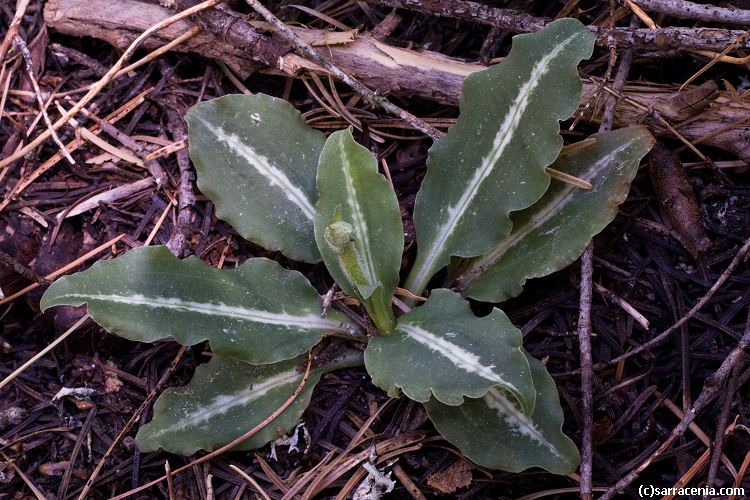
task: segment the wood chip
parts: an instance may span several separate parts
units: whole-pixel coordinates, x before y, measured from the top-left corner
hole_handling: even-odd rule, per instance
[[[675,231],[675,235],[691,254],[694,258],[708,249],[711,244],[711,240],[707,236],[703,225],[703,221],[696,196],[678,155],[670,150],[658,141],[649,154],[650,174],[659,202],[665,216],[669,221]]]
[[[450,494],[461,488],[471,485],[472,481],[471,465],[463,460],[458,460],[443,471],[429,476],[427,480],[427,484],[445,494]]]

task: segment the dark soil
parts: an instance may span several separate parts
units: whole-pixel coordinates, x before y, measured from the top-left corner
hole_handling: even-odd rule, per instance
[[[581,274],[579,262],[549,277],[529,281],[522,295],[499,305],[524,333],[526,350],[546,364],[557,383],[566,418],[564,431],[579,445],[584,431],[593,434],[593,481],[596,496],[638,468],[666,440],[701,392],[705,381],[736,348],[749,320],[750,268],[743,261],[699,312],[660,343],[619,363],[606,363],[664,332],[706,295],[749,236],[750,183],[747,166],[725,150],[700,148],[713,163],[699,162],[691,150],[681,152],[711,246],[696,258],[670,233],[646,168],[638,174],[616,220],[594,240],[594,280],[634,307],[651,322],[648,331],[603,294],[594,293],[591,309],[593,332],[593,428],[584,428],[581,412],[581,364],[577,331]],[[0,410],[21,409],[18,418],[0,424],[0,499],[34,498],[32,484],[44,498],[75,499],[113,442],[168,369],[182,347],[169,339],[146,345],[122,339],[89,322],[0,389]],[[175,153],[161,161],[170,181],[166,191],[153,189],[61,221],[56,217],[99,190],[149,177],[148,172],[106,159],[99,147],[89,144],[71,153],[77,164],[59,161],[0,211],[0,250],[33,273],[23,276],[19,267],[0,262],[0,289],[8,297],[33,283],[28,277],[47,276],[117,235],[126,235],[114,247],[118,255],[146,241],[179,185],[181,170]],[[329,373],[317,387],[304,419],[311,438],[310,451],[290,453],[280,446],[278,462],[269,458],[270,448],[224,454],[179,473],[170,486],[164,481],[129,498],[261,498],[258,492],[229,466],[233,464],[252,475],[271,499],[282,498],[282,487],[312,469],[332,450],[344,450],[361,425],[390,398],[372,384],[363,368]],[[370,427],[374,434],[357,452],[401,433],[420,432],[421,447],[403,454],[397,463],[426,498],[577,498],[580,477],[559,477],[536,468],[515,474],[472,466],[461,469],[461,455],[437,434],[419,405],[402,398],[388,405]],[[638,498],[640,486],[672,487],[683,477],[689,487],[730,486],[736,481],[726,463],[740,471],[739,485],[750,490],[741,465],[750,455],[748,369],[743,356],[693,422],[699,430],[683,433],[623,491],[624,498]],[[115,126],[151,150],[177,140],[175,119],[195,103],[239,91],[215,62],[193,55],[167,53],[107,87],[96,97],[96,114],[103,118],[149,86],[159,89]],[[104,41],[44,32],[41,1],[31,1],[20,23],[20,37],[28,43],[41,90],[67,93],[95,82],[120,54]],[[65,307],[41,313],[42,286],[0,305],[0,374],[4,378],[53,341],[83,315],[83,310]],[[403,20],[386,41],[392,45],[421,47],[471,61],[507,55],[512,33],[494,30],[489,44],[490,26],[399,10]],[[139,427],[151,419],[150,404],[108,456],[87,498],[110,498],[163,476],[166,460],[173,471],[203,455],[183,457],[161,452],[141,454],[132,441]],[[214,266],[231,267],[251,257],[267,256],[287,266],[295,265],[240,238],[229,225],[214,217],[212,202],[197,192],[187,252]],[[29,142],[28,131],[39,109],[21,59],[8,57],[0,77],[4,110],[0,123],[2,158]],[[371,142],[360,134],[355,136],[388,162],[408,221],[432,140]],[[679,85],[701,68],[709,59],[685,53],[658,53],[637,50],[627,80]],[[301,81],[256,72],[242,82],[249,90],[284,97],[304,113],[321,108]],[[314,0],[306,4],[365,32],[392,10],[372,3]],[[60,149],[49,139],[29,155],[0,171],[0,192],[4,195]],[[211,355],[206,344],[187,348],[165,386],[182,386]],[[718,63],[696,79],[740,87],[747,66]],[[417,117],[456,118],[458,109],[425,101],[393,99]],[[585,24],[610,22],[609,2],[568,0],[578,5],[572,11]],[[565,2],[509,2],[537,16],[555,17]],[[609,52],[599,47],[581,73],[601,77],[608,73]],[[697,435],[701,430],[713,441],[736,422],[693,475],[685,476],[708,449]],[[175,218],[168,214],[150,244],[165,244],[175,232]],[[326,23],[287,7],[278,16],[325,29]],[[597,131],[598,124],[579,122],[573,132],[563,133],[568,144]],[[10,2],[0,3],[0,33],[5,36],[15,11]],[[322,268],[302,267],[324,294],[330,281]],[[62,387],[93,389],[89,397],[52,399]],[[317,497],[334,499],[354,471],[354,467]],[[652,14],[660,26],[695,26],[695,22]],[[109,247],[68,272],[84,270],[97,260],[114,257]],[[388,499],[415,498],[400,480]],[[327,132],[347,125],[330,117],[314,124]],[[631,11],[617,6],[617,26],[628,26]],[[454,482],[454,492],[442,493],[434,486],[436,478]],[[76,139],[68,125],[58,131],[63,144]],[[336,88],[345,103],[354,93],[339,83]],[[673,151],[683,146],[676,138],[664,142]],[[722,448],[727,460],[710,468]],[[75,116],[82,127],[94,124],[81,114]],[[30,134],[32,138],[46,128],[42,120]],[[49,109],[53,122],[60,116],[53,103]],[[383,115],[359,101],[355,106]]]

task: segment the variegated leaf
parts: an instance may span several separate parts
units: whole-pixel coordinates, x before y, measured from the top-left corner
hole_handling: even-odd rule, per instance
[[[199,366],[192,380],[186,387],[167,389],[155,404],[153,420],[139,430],[136,441],[141,451],[148,452],[162,448],[168,452],[189,456],[199,450],[213,451],[231,442],[261,423],[279,408],[292,396],[302,380],[307,356],[303,355],[293,359],[270,365],[256,366],[224,356],[215,355],[209,363]],[[311,370],[308,380],[294,402],[275,419],[257,433],[234,448],[234,451],[256,449],[282,436],[297,425],[309,401],[314,387],[324,372],[361,363],[361,353],[348,353],[330,364]]]
[[[97,262],[87,271],[59,279],[47,291],[40,302],[43,310],[56,305],[88,305],[88,312],[96,322],[108,330],[133,340],[148,342],[171,336],[182,344],[191,345],[209,339],[213,352],[256,364],[270,363],[294,357],[316,344],[326,331],[354,331],[356,327],[348,323],[348,316],[330,309],[326,318],[321,320],[322,300],[304,276],[297,272],[284,269],[274,261],[260,258],[249,260],[235,269],[221,270],[210,267],[195,257],[179,260],[164,246],[135,248],[119,259]]]
[[[396,328],[385,337],[371,338],[365,353],[365,363],[374,383],[396,398],[400,387],[409,398],[422,402],[428,401],[432,395],[440,402],[450,405],[459,405],[464,402],[464,396],[472,398],[480,397],[493,387],[504,387],[523,403],[524,410],[528,415],[533,411],[536,394],[526,358],[522,348],[522,335],[501,310],[494,308],[490,314],[481,318],[474,315],[467,301],[458,294],[445,289],[433,290],[427,302],[400,317]]]
[[[481,398],[469,399],[461,406],[447,406],[433,399],[424,404],[429,416],[443,437],[458,447],[467,458],[482,466],[518,472],[530,467],[540,467],[556,474],[569,474],[575,471],[580,461],[580,456],[574,443],[562,433],[563,414],[554,382],[541,362],[527,355],[534,383],[538,393],[533,414],[526,417],[513,396],[499,388],[493,388]]]
[[[481,301],[500,302],[519,294],[528,278],[544,276],[565,267],[579,257],[592,237],[603,229],[617,215],[618,207],[626,198],[640,161],[653,145],[653,138],[645,127],[635,126],[592,136],[596,141],[592,144],[559,157],[551,168],[590,182],[594,188],[585,190],[555,180],[539,201],[527,209],[511,214],[513,229],[509,236],[491,251],[479,257],[471,259],[465,269],[465,278],[461,283],[465,290],[464,295]]]
[[[325,263],[332,276],[345,292],[363,301],[376,326],[383,331],[389,331],[395,325],[391,303],[398,282],[403,246],[403,229],[397,199],[386,178],[377,172],[377,161],[369,151],[355,142],[350,129],[336,132],[329,137],[321,154],[317,180],[319,199],[316,206],[315,225],[315,236]],[[347,250],[353,250],[348,256],[356,256],[357,266],[361,271],[361,279],[353,279],[351,270],[342,263],[342,258],[326,239],[326,229],[335,222],[337,210],[342,221],[348,225],[352,240]],[[359,285],[354,281],[365,281],[365,285]]]
[[[300,261],[314,263],[320,260],[313,234],[314,203],[317,197],[315,179],[318,159],[325,140],[324,135],[306,125],[298,112],[286,101],[261,94],[253,95],[230,95],[199,104],[190,109],[185,117],[189,125],[190,141],[190,155],[198,173],[198,187],[215,203],[217,216],[231,224],[243,237],[270,250],[278,250],[288,257]]]
[[[508,212],[529,207],[543,194],[550,181],[544,170],[556,157],[562,146],[562,139],[559,134],[559,120],[568,118],[578,107],[582,85],[576,69],[578,62],[592,53],[594,37],[581,23],[573,19],[560,19],[537,33],[514,37],[512,50],[506,59],[495,67],[470,75],[464,80],[460,105],[461,113],[456,124],[430,148],[426,175],[416,201],[414,217],[418,240],[417,258],[405,287],[415,294],[421,294],[431,277],[448,263],[451,255],[471,257],[483,254],[498,244],[512,230]]]

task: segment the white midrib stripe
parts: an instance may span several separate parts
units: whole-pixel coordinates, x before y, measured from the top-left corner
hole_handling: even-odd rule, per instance
[[[338,148],[341,153],[341,159],[347,191],[347,200],[351,210],[353,219],[353,224],[357,236],[354,245],[363,247],[356,254],[358,261],[364,260],[364,268],[363,270],[366,274],[365,278],[369,284],[374,284],[376,274],[374,264],[371,257],[373,253],[370,246],[369,237],[367,230],[367,224],[364,219],[363,214],[356,196],[356,190],[350,170],[350,165],[343,139],[347,136],[341,133]]]
[[[292,315],[249,309],[238,306],[227,305],[222,302],[216,303],[203,303],[183,300],[179,298],[159,297],[147,297],[141,294],[127,295],[105,294],[81,294],[69,293],[60,297],[78,298],[85,300],[96,300],[155,308],[160,308],[212,316],[224,317],[274,325],[300,328],[315,329],[342,330],[346,328],[340,323],[323,319],[318,315],[313,313],[302,316]]]
[[[494,409],[498,412],[498,416],[504,419],[507,424],[512,427],[523,435],[528,437],[533,441],[545,446],[553,453],[557,456],[561,457],[553,445],[546,440],[542,433],[537,430],[535,426],[513,403],[509,401],[501,391],[496,388],[491,388],[484,397],[485,402],[487,403],[489,408]]]
[[[467,274],[474,269],[483,268],[493,264],[520,240],[554,216],[570,201],[569,195],[573,190],[581,188],[566,184],[564,189],[552,200],[547,203],[543,212],[543,216],[532,221],[527,221],[524,225],[514,228],[513,232],[499,245],[471,263],[471,269],[465,270]],[[591,181],[601,168],[621,151],[631,146],[633,141],[629,141],[596,162],[584,173],[576,177],[586,181]],[[470,282],[474,278],[482,274],[472,274],[464,283]]]
[[[218,140],[225,143],[259,173],[269,181],[270,185],[279,187],[290,201],[299,207],[306,218],[313,221],[315,212],[314,207],[300,188],[292,183],[285,173],[273,166],[265,156],[258,154],[250,147],[242,142],[238,136],[210,122],[200,119],[209,131],[215,134]]]
[[[187,418],[177,421],[173,424],[154,433],[151,437],[156,437],[168,433],[180,431],[190,427],[196,427],[201,424],[226,413],[239,406],[246,406],[264,396],[272,390],[297,382],[303,375],[293,369],[274,376],[252,385],[252,389],[248,389],[232,394],[216,396],[209,404],[195,408]]]
[[[456,345],[417,326],[406,324],[399,324],[398,329],[405,331],[409,338],[427,347],[448,359],[458,368],[470,374],[481,377],[497,384],[501,384],[510,389],[520,393],[516,387],[512,384],[503,379],[503,376],[493,371],[494,366],[487,366],[480,363],[480,356],[479,356]]]
[[[488,155],[484,157],[480,166],[456,205],[447,209],[448,219],[441,229],[437,231],[438,237],[431,246],[426,259],[415,278],[414,283],[419,285],[419,293],[421,293],[422,283],[426,283],[434,271],[432,268],[437,258],[442,256],[444,245],[455,229],[459,221],[470,205],[483,181],[491,172],[513,137],[528,104],[530,95],[538,85],[541,78],[549,69],[550,62],[571,42],[580,35],[575,34],[563,41],[555,49],[545,56],[534,66],[529,79],[519,88],[519,92],[505,117],[493,142],[493,148]]]

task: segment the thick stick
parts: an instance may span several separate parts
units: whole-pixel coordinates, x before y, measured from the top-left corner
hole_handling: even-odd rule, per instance
[[[734,30],[707,28],[691,28],[675,27],[661,28],[656,31],[646,28],[634,28],[616,27],[611,33],[609,27],[590,26],[589,28],[597,37],[596,44],[605,47],[609,45],[610,33],[620,48],[636,48],[652,50],[711,50],[720,52],[745,32],[739,30]],[[427,13],[439,17],[447,17],[466,20],[502,28],[515,33],[525,33],[538,31],[550,23],[553,19],[536,17],[521,11],[493,7],[469,1],[453,0],[449,2],[442,0],[366,0],[370,3]],[[750,12],[737,9],[740,20],[746,17]],[[750,40],[744,40],[737,48],[750,48]],[[648,4],[663,4],[665,0],[651,0]],[[644,2],[636,1],[642,7],[646,8]],[[672,0],[671,4],[679,3]]]
[[[350,43],[326,46],[323,52],[328,60],[369,88],[380,92],[407,98],[414,97],[456,106],[464,77],[486,67],[427,51],[412,51],[389,46],[363,33]],[[148,20],[152,23],[169,17],[173,12],[157,5],[131,0],[120,0],[115,3],[104,0],[49,0],[45,5],[45,21],[58,31],[75,36],[90,36],[102,39],[119,47],[125,47],[141,32],[149,27]],[[206,57],[222,60],[242,78],[257,70],[258,59],[208,33],[200,33],[174,49],[196,52]],[[647,86],[635,87],[626,86],[622,94],[653,110],[674,124],[686,119],[684,94],[659,89],[653,90]],[[688,140],[693,141],[747,118],[747,108],[733,102],[717,112],[705,115],[677,130]],[[722,131],[701,143],[729,151],[750,164],[750,145],[743,136],[744,128],[738,127]],[[323,68],[293,53],[271,60],[271,72],[282,72],[290,76],[298,76],[301,72],[311,70],[326,75]],[[144,43],[145,48],[159,46],[195,27],[191,21],[183,20],[163,30]],[[617,128],[642,121],[643,111],[625,102],[620,102],[615,111],[613,126]],[[597,85],[584,80],[582,103],[587,103],[596,91]],[[583,118],[598,125],[601,116],[589,108]],[[657,123],[652,126],[656,134],[674,137],[663,125]],[[310,35],[328,33],[314,30],[295,30]],[[727,100],[720,96],[712,105],[716,107]],[[715,98],[715,94],[705,98],[707,105]]]
[[[42,144],[56,130],[65,124],[98,94],[101,89],[109,82],[146,38],[153,33],[194,13],[223,1],[224,0],[207,0],[190,11],[185,11],[153,25],[134,40],[120,59],[108,72],[81,100],[54,123],[52,127],[38,136],[24,147],[7,158],[0,160],[0,168],[6,167],[11,164]]]

